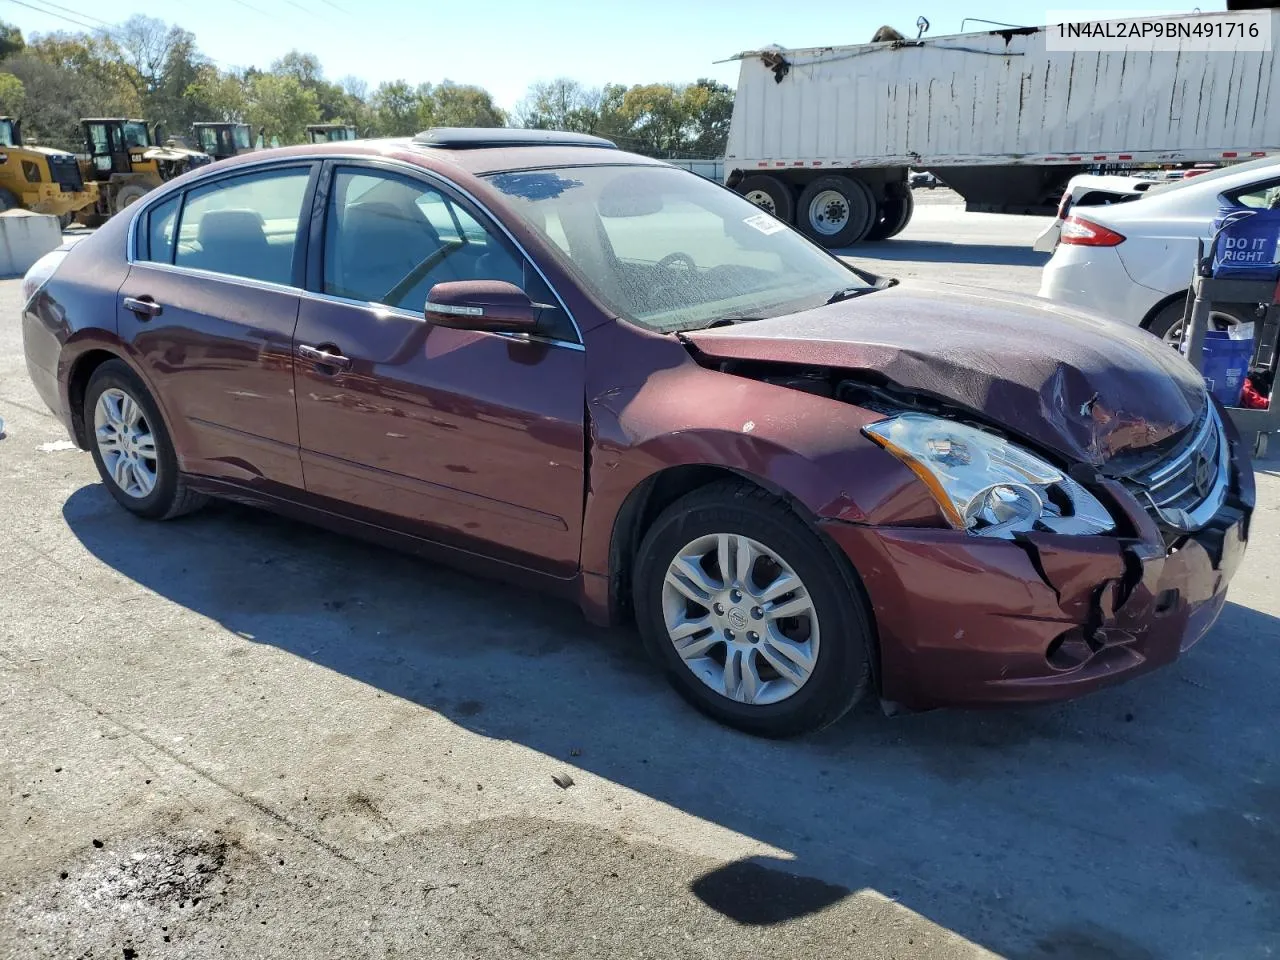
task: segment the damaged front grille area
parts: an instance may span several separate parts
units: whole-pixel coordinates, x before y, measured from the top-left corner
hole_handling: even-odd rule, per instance
[[[1211,401],[1206,400],[1206,413],[1188,438],[1176,448],[1170,456],[1145,470],[1129,477],[1126,483],[1157,521],[1175,529],[1188,532],[1201,528],[1209,522],[1225,500],[1229,477],[1229,457],[1225,433],[1217,411]]]

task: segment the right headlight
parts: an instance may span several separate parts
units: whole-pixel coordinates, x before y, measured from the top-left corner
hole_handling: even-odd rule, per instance
[[[1011,539],[1015,534],[1039,530],[1078,535],[1093,535],[1113,530],[1116,524],[1104,506],[1087,490],[1047,461],[994,435],[961,423],[922,413],[903,413],[864,427],[864,433],[911,468],[929,488],[947,520],[955,527],[978,536]]]

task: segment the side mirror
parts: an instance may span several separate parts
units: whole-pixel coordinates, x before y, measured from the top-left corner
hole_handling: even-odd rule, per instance
[[[429,290],[424,311],[427,320],[438,325],[462,329],[502,332],[532,332],[536,326],[540,309],[520,288],[508,282],[491,280],[469,280],[437,283]]]

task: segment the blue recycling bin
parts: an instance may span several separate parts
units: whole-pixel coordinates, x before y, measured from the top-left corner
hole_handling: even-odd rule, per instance
[[[1234,203],[1222,195],[1219,199],[1219,212],[1213,223],[1214,243],[1213,247],[1212,276],[1217,279],[1278,281],[1280,276],[1280,209],[1261,209],[1245,207]]]
[[[1242,395],[1245,381],[1253,355],[1254,339],[1231,339],[1226,331],[1208,330],[1205,337],[1202,359],[1202,373],[1207,390],[1225,406],[1234,407],[1239,405]]]

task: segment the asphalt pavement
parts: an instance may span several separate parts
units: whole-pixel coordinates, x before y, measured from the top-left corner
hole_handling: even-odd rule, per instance
[[[633,632],[589,629],[573,607],[229,504],[165,525],[136,520],[117,507],[33,391],[22,363],[17,280],[0,283],[0,518],[0,958],[441,957],[973,958],[993,954],[1040,959],[1269,958],[1280,952],[1280,597],[1280,485],[1275,460],[1261,466],[1252,544],[1220,622],[1206,639],[1170,668],[1071,704],[1024,710],[932,713],[886,719],[871,705],[816,737],[766,743],[717,726],[686,707],[645,660]],[[879,273],[949,279],[1034,292],[1042,259],[1028,248],[1044,220],[965,214],[941,198],[925,202],[901,239],[857,249],[855,258]]]

